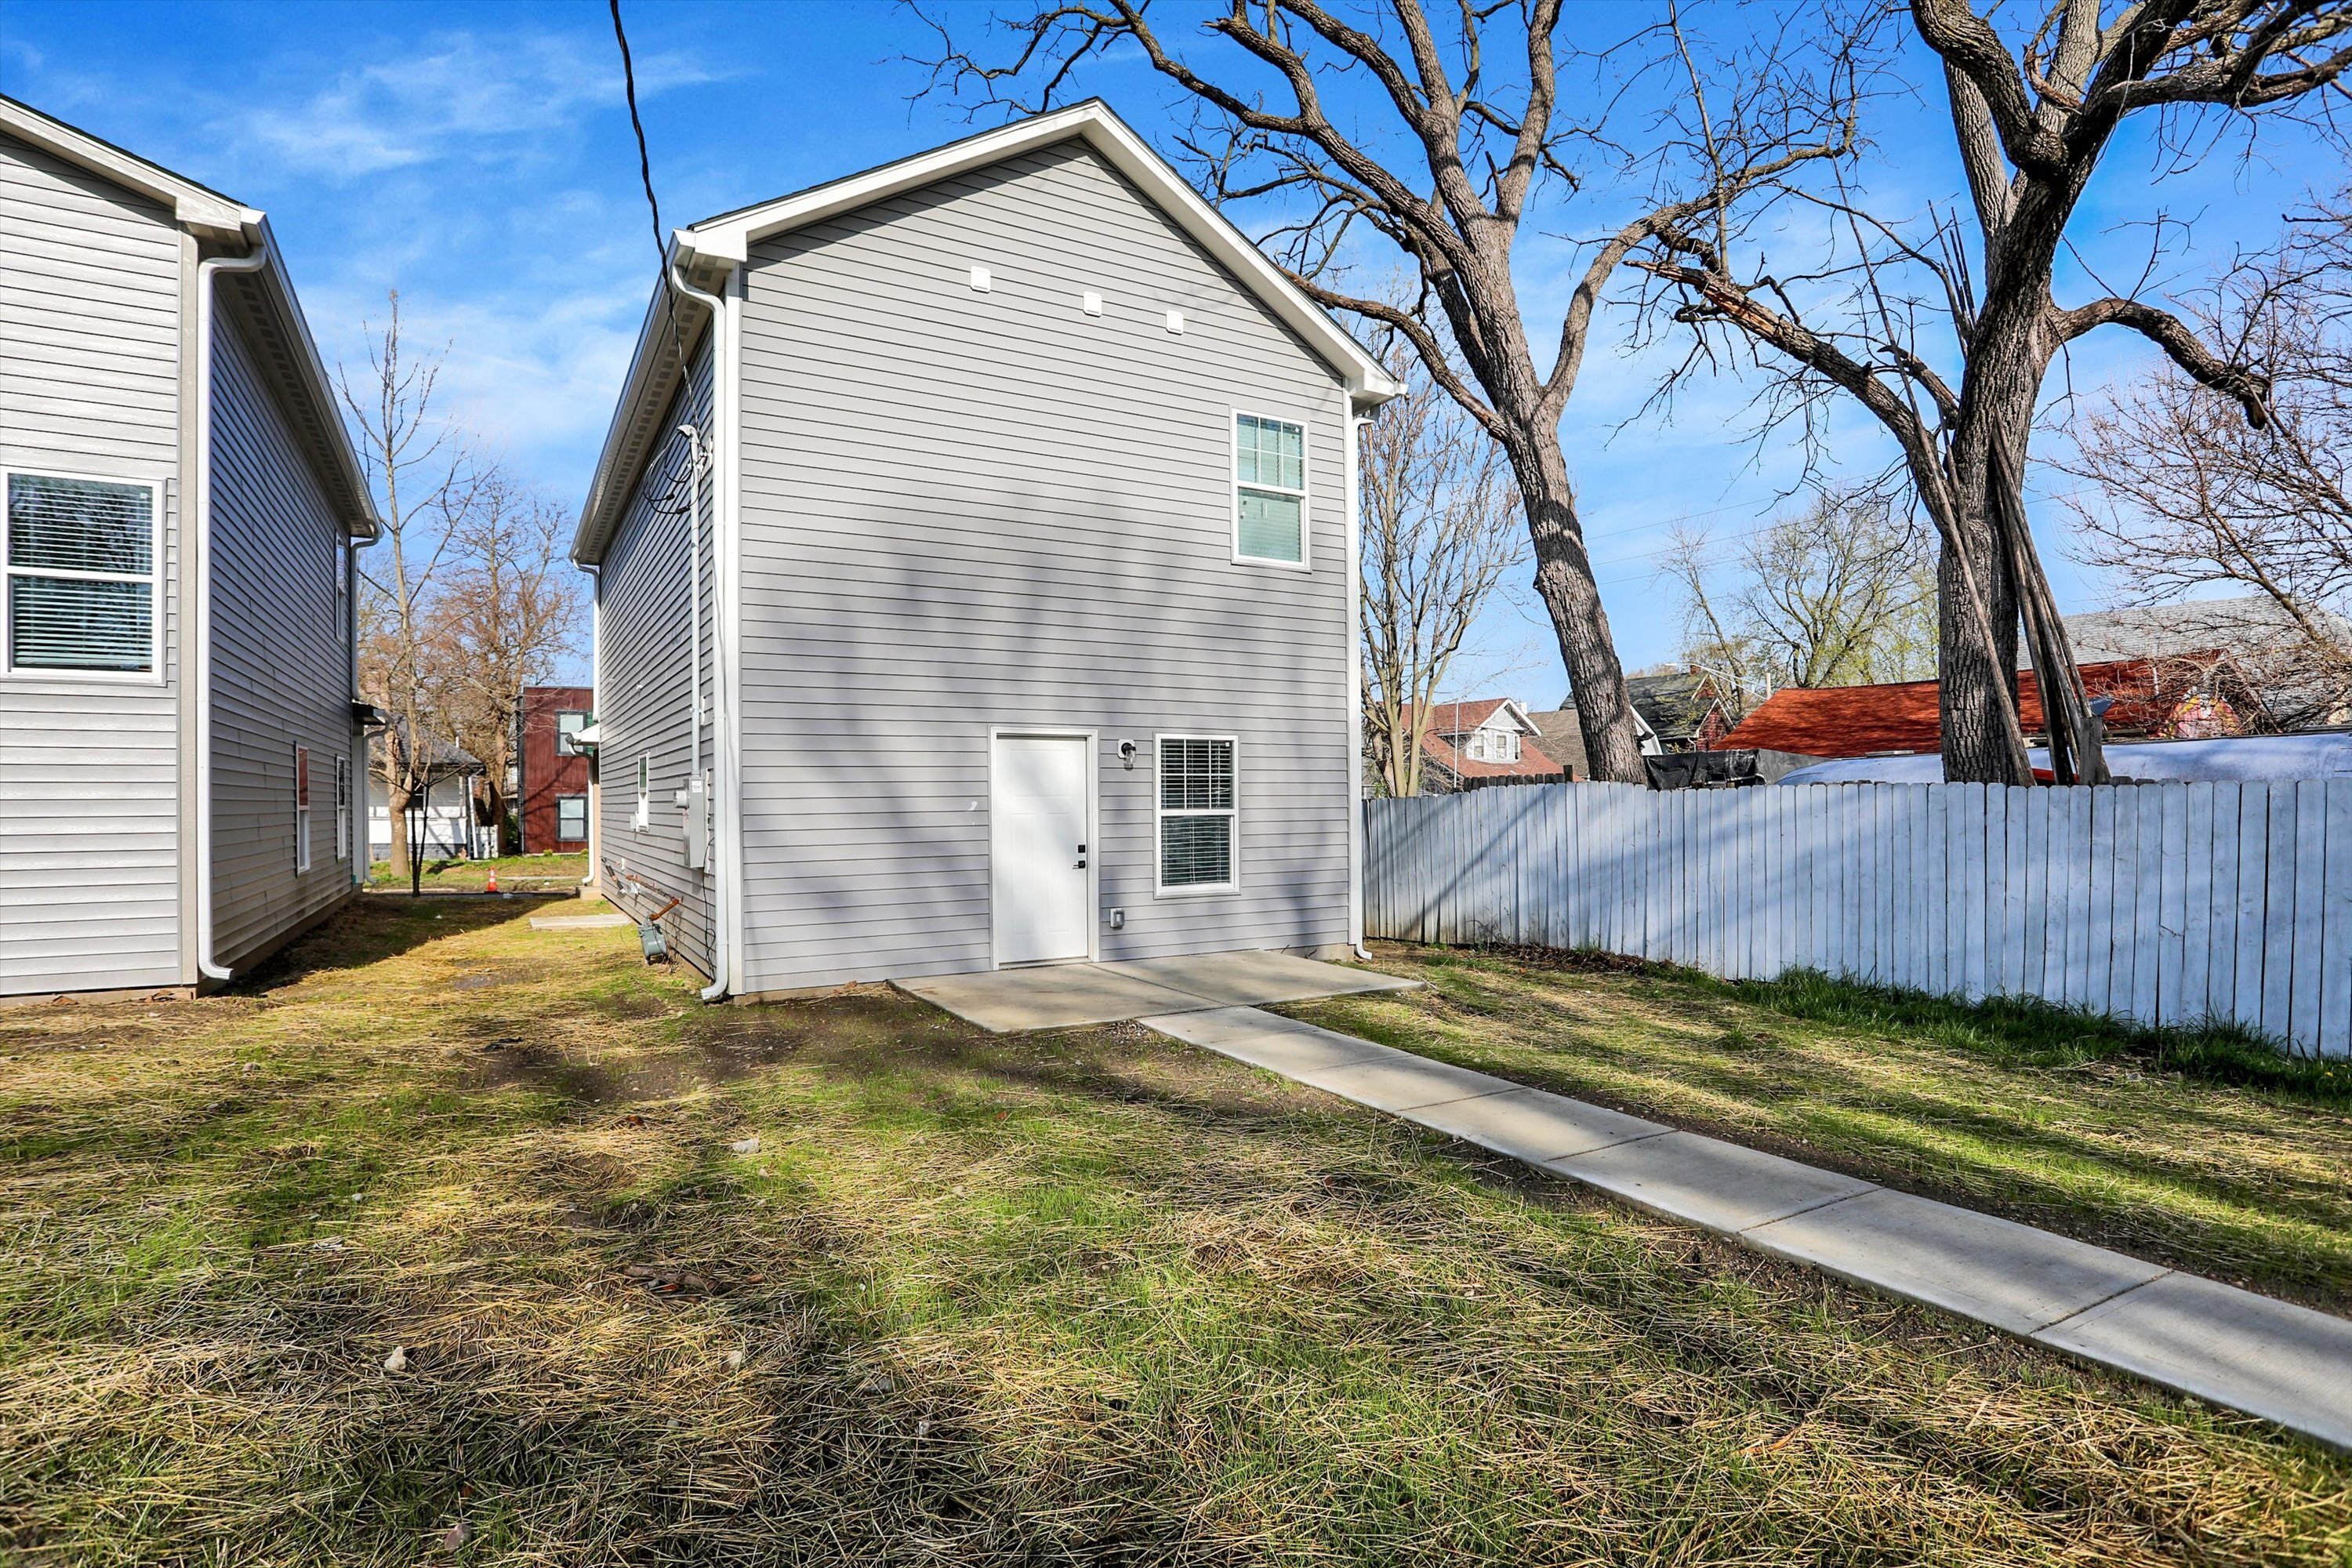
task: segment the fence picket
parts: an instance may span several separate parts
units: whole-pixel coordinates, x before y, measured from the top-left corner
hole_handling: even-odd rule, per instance
[[[2249,787],[2242,792],[2241,819],[2234,1019],[2252,1028],[2263,1027],[2263,947],[2266,935],[2265,906],[2269,899],[2271,789]]]
[[[2322,879],[2326,892],[2322,913],[2320,1023],[2316,1050],[2326,1055],[2352,1055],[2352,780],[2337,779],[2326,782],[2324,798],[2326,858]]]
[[[2181,938],[2180,1017],[2184,1023],[2196,1023],[2211,1016],[2210,988],[2210,913],[2214,830],[2214,786],[2208,783],[2189,783],[2181,791],[2185,811],[2182,849],[2184,894]]]
[[[2318,1055],[2323,1045],[2319,1026],[2322,992],[2323,919],[2326,897],[2324,860],[2326,850],[2325,780],[2303,780],[2294,784],[2298,844],[2304,847],[2297,864],[2296,904],[2291,969],[2290,1027],[2285,1036],[2305,1054]]]
[[[2262,1028],[2276,1036],[2286,1038],[2291,1024],[2293,976],[2288,959],[2293,951],[2294,927],[2299,867],[2296,858],[2299,821],[2294,795],[2289,787],[2273,788],[2270,815],[2268,883],[2265,893],[2263,949],[2264,966],[2262,992]]]

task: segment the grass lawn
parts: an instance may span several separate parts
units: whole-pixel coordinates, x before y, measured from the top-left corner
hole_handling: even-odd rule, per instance
[[[2158,1037],[2038,1005],[1973,1008],[1800,977],[1776,984],[1727,984],[1695,973],[1557,955],[1381,945],[1382,966],[1428,982],[1425,989],[1283,1009],[1338,1029],[1820,1163],[1915,1193],[1990,1211],[2340,1313],[2352,1314],[2352,1062],[2294,1061],[2225,1036]]]
[[[188,1004],[50,1005],[0,1016],[0,1557],[27,1563],[2352,1563],[2352,1460],[1951,1320],[1843,1287],[1132,1027],[1000,1040],[883,991],[755,1009],[700,1009],[690,975],[643,968],[630,931],[530,932],[526,907],[365,899],[240,992]],[[1437,1033],[1527,980],[1433,970],[1446,997],[1379,1016]],[[1574,982],[1558,1005],[1598,1016],[1613,984],[1653,1030],[1674,1011],[1638,981]]]
[[[495,868],[503,887],[569,891],[575,889],[589,871],[586,853],[508,856],[480,860],[427,859],[421,880],[425,892],[482,891],[490,869]],[[373,863],[369,884],[379,890],[403,891],[410,885],[407,876],[395,877],[389,861]]]

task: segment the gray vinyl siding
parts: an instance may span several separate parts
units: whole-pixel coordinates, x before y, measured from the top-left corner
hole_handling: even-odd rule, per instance
[[[743,330],[742,551],[745,991],[991,967],[989,822],[990,728],[1034,725],[1097,731],[1099,955],[1111,960],[1232,948],[1309,948],[1346,942],[1351,800],[1343,444],[1348,410],[1339,378],[1116,172],[1074,142],[1024,155],[753,247]],[[1156,898],[1155,735],[1229,734],[1238,741],[1237,892]],[[1232,420],[1235,408],[1301,421],[1308,432],[1310,573],[1233,563]],[[992,291],[969,287],[972,266],[992,269]],[[1131,771],[1115,754],[1121,738],[1139,742]],[[1084,290],[1103,294],[1101,317],[1081,312]],[[1164,330],[1169,309],[1185,313],[1182,336]]]
[[[338,520],[262,374],[231,307],[216,304],[213,357],[212,747],[214,947],[216,961],[232,968],[351,892],[352,865],[334,856],[334,759],[352,750],[349,666],[336,590]],[[311,859],[308,873],[296,872],[295,748],[311,749]]]
[[[678,897],[685,901],[663,923],[673,952],[708,974],[712,972],[708,873],[687,866],[684,813],[674,803],[690,775],[694,746],[692,693],[687,672],[693,636],[690,608],[692,519],[685,510],[688,443],[675,432],[684,423],[708,430],[712,346],[707,331],[694,352],[690,385],[661,422],[666,434],[637,481],[626,515],[604,557],[600,582],[601,683],[595,702],[598,725],[598,873],[610,897],[640,918]],[[700,480],[702,514],[703,649],[698,674],[709,712],[714,643],[711,487],[707,470]],[[636,769],[641,756],[650,762],[648,826],[634,828]],[[710,773],[715,729],[706,722],[701,768]]]
[[[162,515],[163,659],[159,679],[0,674],[0,994],[174,985],[184,979],[179,910],[178,510],[181,234],[163,210],[12,139],[0,135],[0,466],[153,482]]]

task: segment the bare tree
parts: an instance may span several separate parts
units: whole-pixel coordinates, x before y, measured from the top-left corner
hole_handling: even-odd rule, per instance
[[[1805,508],[1738,541],[1727,552],[1705,534],[1679,530],[1674,536],[1663,568],[1684,594],[1685,665],[1729,679],[1734,707],[1742,712],[1781,686],[1822,687],[1920,679],[1935,672],[1935,593],[1933,559],[1920,532],[1895,515],[1885,497],[1870,489],[1822,489]]]
[[[413,865],[403,817],[429,783],[437,723],[429,614],[435,576],[448,545],[446,524],[452,510],[462,510],[471,471],[461,449],[434,415],[433,404],[442,357],[404,358],[398,293],[390,293],[388,319],[381,329],[363,322],[369,340],[367,373],[356,387],[347,366],[338,368],[338,389],[360,432],[360,456],[378,499],[383,526],[377,546],[362,556],[360,666],[362,691],[391,721],[383,732],[379,752],[387,801],[393,868],[416,887],[422,868]]]
[[[1909,0],[1912,28],[1942,65],[1953,132],[1972,199],[1973,228],[1956,212],[1932,210],[1922,222],[1871,212],[1843,183],[1823,197],[1840,250],[1808,272],[1735,258],[1736,237],[1713,211],[1658,233],[1644,261],[1706,349],[1738,342],[1784,372],[1772,412],[1783,416],[1840,392],[1859,401],[1895,437],[1917,500],[1940,533],[1941,721],[1948,778],[2021,783],[2032,780],[2016,703],[2015,657],[2021,616],[2051,722],[2053,763],[2094,783],[2105,773],[2075,668],[2025,520],[2022,475],[2042,382],[2053,359],[2071,342],[2108,324],[2142,333],[2188,377],[2236,404],[2250,426],[2266,424],[2267,383],[2257,366],[2208,344],[2183,319],[2128,290],[2066,309],[2053,298],[2053,266],[2082,194],[2126,117],[2153,110],[2181,163],[2199,156],[2200,113],[2242,116],[2326,98],[2351,60],[2352,10],[2337,0],[2062,0],[2024,16],[2010,38],[1968,0]],[[1953,353],[1923,345],[1920,323],[1940,319],[1950,331]]]
[[[986,58],[941,25],[933,83],[1025,112],[1050,108],[1088,60],[1129,45],[1195,106],[1196,124],[1179,147],[1209,198],[1272,213],[1262,245],[1310,300],[1381,324],[1412,343],[1429,376],[1504,448],[1521,498],[1536,566],[1535,585],[1554,626],[1594,777],[1636,783],[1645,778],[1621,666],[1593,575],[1559,426],[1581,370],[1601,294],[1626,257],[1660,235],[1773,194],[1792,169],[1844,154],[1853,144],[1853,63],[1840,40],[1816,59],[1811,38],[1787,33],[1714,62],[1731,90],[1704,123],[1680,93],[1643,126],[1630,161],[1607,131],[1623,79],[1675,55],[1673,29],[1645,26],[1617,49],[1581,58],[1559,38],[1571,12],[1560,0],[1464,4],[1434,21],[1417,0],[1391,0],[1386,13],[1305,0],[1230,0],[1182,40],[1147,19],[1147,0],[1031,0],[991,29],[1009,43]],[[1544,343],[1525,312],[1513,250],[1531,213],[1568,225],[1596,159],[1650,191],[1597,226],[1555,333]],[[1415,268],[1417,300],[1405,307],[1344,289],[1339,263],[1364,231],[1392,246]],[[1562,104],[1562,58],[1593,67],[1590,97],[1572,110]]]
[[[2272,378],[2268,424],[2251,427],[2231,402],[2174,368],[2113,395],[2079,426],[2076,458],[2060,466],[2098,488],[2068,498],[2083,528],[2078,555],[2118,577],[2134,603],[2151,605],[2215,584],[2242,587],[2275,607],[2267,636],[2218,608],[2209,630],[2268,697],[2272,721],[2287,726],[2327,720],[2352,701],[2352,186],[2294,225],[2286,243],[2232,269],[2199,315],[2204,335],[2243,346],[2239,356],[2264,365]]]
[[[1412,350],[1400,348],[1389,355],[1391,370],[1408,389],[1365,425],[1360,465],[1366,740],[1388,795],[1407,797],[1422,791],[1423,749],[1435,700],[1471,629],[1508,571],[1526,560],[1526,541],[1500,451],[1418,365]]]
[[[570,521],[562,510],[519,489],[504,472],[490,467],[469,488],[467,508],[449,518],[439,582],[423,617],[423,635],[436,668],[437,727],[484,764],[479,807],[504,848],[509,840],[506,780],[517,756],[519,718],[525,687],[550,679],[559,659],[578,649],[583,600],[565,557]]]

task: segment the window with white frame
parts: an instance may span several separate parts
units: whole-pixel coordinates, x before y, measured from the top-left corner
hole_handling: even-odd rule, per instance
[[[157,667],[158,490],[154,484],[11,471],[5,474],[6,524],[0,554],[5,557],[7,666],[12,670],[152,674]]]
[[[558,795],[556,802],[556,835],[559,842],[583,842],[587,837],[587,817],[588,797],[583,795]]]
[[[555,716],[556,737],[555,749],[559,756],[583,755],[575,743],[577,735],[588,726],[593,716],[582,710],[558,710]]]
[[[338,862],[348,861],[351,854],[352,801],[350,757],[338,753],[334,760],[335,858]]]
[[[310,804],[310,752],[308,747],[297,746],[294,751],[295,868],[298,873],[309,871],[311,864]]]
[[[650,765],[649,757],[640,756],[636,769],[636,791],[632,826],[636,830],[643,831],[650,826]]]
[[[1307,496],[1303,426],[1299,424],[1247,414],[1234,415],[1234,553],[1237,560],[1294,565],[1307,563]]]
[[[1160,738],[1158,812],[1159,887],[1164,891],[1207,891],[1231,889],[1236,885],[1234,860],[1235,802],[1235,742],[1230,738],[1171,736]]]

